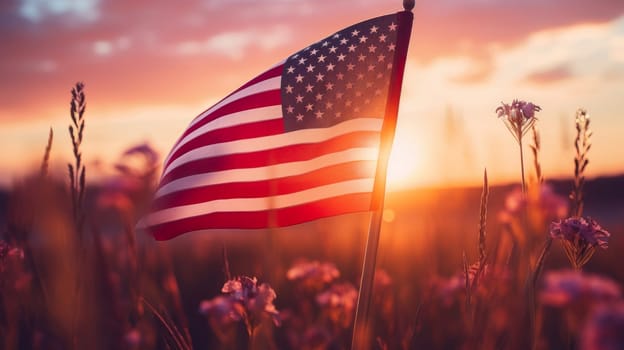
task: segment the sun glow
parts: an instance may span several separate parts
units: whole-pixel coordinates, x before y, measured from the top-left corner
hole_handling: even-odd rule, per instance
[[[405,139],[400,139],[396,138],[394,142],[389,160],[387,171],[387,184],[390,189],[404,189],[411,186],[415,183],[416,176],[421,164],[422,160],[421,154],[418,148],[412,143]]]

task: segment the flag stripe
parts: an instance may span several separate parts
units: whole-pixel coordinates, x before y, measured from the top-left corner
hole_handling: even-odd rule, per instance
[[[226,229],[230,228],[243,229],[256,229],[270,227],[278,227],[294,225],[309,221],[317,218],[368,210],[371,197],[370,193],[353,193],[320,200],[308,202],[300,205],[280,209],[249,212],[220,212],[201,215],[164,223],[150,227],[150,231],[157,240],[166,240],[176,237],[181,232],[193,232],[210,229]]]
[[[168,160],[174,158],[187,151],[189,147],[184,147],[189,143],[200,137],[206,133],[233,126],[276,119],[283,123],[282,118],[282,111],[281,106],[275,105],[251,109],[229,114],[209,122],[198,128],[179,140],[169,154]]]
[[[184,205],[192,204],[219,199],[234,198],[256,198],[291,193],[301,191],[306,188],[323,186],[331,183],[362,178],[371,177],[371,169],[375,169],[376,161],[353,161],[329,166],[303,174],[278,178],[272,178],[262,181],[240,182],[234,182],[218,184],[212,184],[184,189],[168,194],[160,195],[154,201],[152,209],[157,210]]]
[[[194,130],[198,124],[203,124],[206,120],[211,120],[226,113],[219,114],[219,112],[228,106],[235,105],[239,105],[244,102],[249,100],[250,97],[259,97],[262,101],[262,97],[266,95],[267,92],[273,91],[277,91],[279,97],[279,90],[281,82],[281,76],[277,76],[257,83],[244,89],[237,91],[214,106],[207,110],[190,123],[189,128],[187,132]],[[271,102],[264,105],[279,104],[280,100],[271,100]],[[252,104],[243,108],[239,108],[238,110],[250,108],[254,108]]]
[[[379,118],[358,118],[345,121],[328,128],[322,129],[322,133],[317,129],[302,129],[287,133],[282,133],[270,136],[220,143],[197,148],[171,161],[163,173],[164,176],[177,167],[183,164],[196,160],[202,159],[209,155],[210,157],[264,150],[282,147],[290,145],[295,140],[299,143],[319,143],[350,132],[357,131],[380,131],[383,119]]]
[[[316,158],[324,154],[343,151],[351,148],[366,147],[378,147],[379,141],[379,132],[371,131],[361,131],[341,135],[321,143],[294,144],[265,151],[261,151],[228,155],[215,157],[208,157],[198,160],[186,163],[178,167],[161,179],[161,187],[176,179],[182,178],[191,175],[204,173],[208,171],[219,171],[231,169],[261,167],[273,164],[300,161]]]
[[[351,193],[364,193],[372,191],[373,179],[365,178],[345,181],[307,189],[302,191],[287,194],[258,198],[245,198],[223,199],[169,208],[154,212],[148,217],[147,222],[150,226],[157,225],[166,222],[180,220],[186,217],[190,217],[219,212],[229,212],[233,211],[242,212],[251,212],[275,209],[279,209],[303,204],[309,201],[316,201]]]
[[[304,161],[285,163],[280,163],[263,167],[234,169],[217,172],[212,172],[184,177],[168,183],[160,188],[156,194],[157,197],[181,190],[205,186],[209,184],[220,184],[230,182],[242,182],[259,181],[303,174],[321,168],[346,162],[362,160],[376,160],[377,156],[376,152],[377,148],[353,148],[344,151],[326,154],[316,158]],[[374,167],[369,170],[371,175],[374,173]]]

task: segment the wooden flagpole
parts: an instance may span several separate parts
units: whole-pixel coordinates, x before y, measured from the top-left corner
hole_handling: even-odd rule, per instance
[[[398,25],[396,52],[394,58],[383,125],[381,132],[381,139],[371,205],[372,214],[364,257],[352,339],[351,350],[366,350],[371,348],[372,322],[370,311],[377,253],[383,212],[387,171],[387,167],[396,126],[402,82],[413,18],[412,10],[415,4],[415,0],[403,0],[404,11],[397,13]]]

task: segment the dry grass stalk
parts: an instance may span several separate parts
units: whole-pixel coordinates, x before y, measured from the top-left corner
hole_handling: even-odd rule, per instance
[[[53,139],[53,130],[54,129],[50,128],[49,135],[46,147],[44,152],[44,156],[42,162],[40,170],[40,173],[42,177],[46,177],[48,173],[49,161],[50,155]]]
[[[479,258],[480,266],[484,265],[486,258],[486,229],[487,209],[487,205],[489,193],[488,181],[487,174],[487,168],[484,171],[483,185],[483,189],[481,197],[480,208],[479,236]]]
[[[539,154],[541,147],[541,143],[540,136],[534,123],[531,127],[533,139],[533,143],[530,147],[532,151],[534,160],[534,167],[537,184],[542,184],[544,181],[541,166],[539,159]]]
[[[579,108],[576,113],[575,123],[577,132],[574,144],[575,148],[574,169],[574,183],[570,198],[572,202],[571,212],[571,216],[582,217],[584,202],[583,193],[583,189],[585,182],[585,170],[589,160],[587,157],[589,151],[591,147],[590,139],[592,135],[592,131],[589,129],[590,123],[590,118],[585,109]]]
[[[83,138],[83,134],[85,125],[84,114],[86,107],[86,101],[84,91],[84,83],[78,82],[71,91],[72,99],[70,105],[70,114],[72,122],[69,127],[69,132],[72,143],[72,147],[74,158],[74,164],[68,163],[68,167],[72,200],[74,218],[79,236],[81,231],[82,225],[84,220],[84,216],[82,208],[85,194],[85,174],[86,170],[82,160],[82,156],[80,148]]]

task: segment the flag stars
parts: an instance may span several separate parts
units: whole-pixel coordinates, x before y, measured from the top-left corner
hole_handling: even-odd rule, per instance
[[[333,107],[333,103],[331,102],[326,102],[325,104],[325,108],[328,109],[332,109]]]
[[[360,111],[360,107],[356,107],[353,109],[355,113],[359,113]]]
[[[344,93],[340,92],[336,94],[336,99],[342,99],[344,95]]]
[[[330,82],[329,81],[326,85],[325,83],[325,87],[327,91],[333,90],[334,84]]]
[[[339,62],[340,61],[344,61],[346,57],[346,55],[345,55],[341,53],[341,55],[340,53],[337,57]]]
[[[370,29],[370,33],[372,34],[377,33],[377,32],[379,28],[380,27],[378,27],[375,25],[373,25]]]
[[[290,74],[294,73],[295,69],[292,65],[287,68],[287,73]]]
[[[343,80],[344,78],[344,74],[342,73],[338,73],[337,75],[337,79],[339,80]]]
[[[299,94],[296,97],[296,103],[302,103],[304,98],[304,97]]]
[[[313,90],[313,86],[309,84],[305,86],[306,93],[307,92],[312,92]]]
[[[295,81],[298,83],[299,83],[303,82],[303,78],[305,78],[300,74],[299,74],[295,77]]]
[[[295,117],[297,121],[298,122],[302,122],[304,117],[302,114],[297,114]]]
[[[315,114],[316,118],[318,119],[322,119],[324,114],[324,113],[320,111],[316,111]]]
[[[393,21],[388,27],[389,30],[391,31],[395,31],[397,27],[397,26]]]
[[[360,73],[358,74],[357,75],[357,80],[363,80],[364,76],[364,74]]]
[[[323,81],[324,77],[324,75],[319,72],[316,76],[316,81],[318,82]]]
[[[367,88],[372,88],[373,87],[373,83],[371,82],[367,82],[366,85]]]
[[[301,65],[305,64],[305,63],[307,60],[308,59],[303,57],[298,60],[298,64]]]
[[[309,104],[306,105],[305,108],[306,111],[312,111],[313,109],[313,105],[309,103]]]
[[[315,55],[319,52],[318,51],[317,49],[313,49],[310,53],[311,55]]]
[[[366,57],[365,55],[361,54],[358,56],[358,61],[365,61]]]
[[[309,72],[313,72],[315,68],[315,66],[311,64],[310,64],[306,67],[306,71]]]
[[[381,34],[379,37],[379,41],[382,42],[386,42],[387,36],[385,34]]]
[[[346,45],[348,43],[348,39],[344,38],[343,37],[340,41],[340,45]]]
[[[348,64],[347,65],[347,70],[350,71],[354,70],[355,66],[355,65],[350,63]]]
[[[353,83],[349,82],[346,84],[346,88],[348,89],[352,89],[353,87]]]
[[[335,67],[335,65],[331,63],[329,63],[326,67],[327,71],[333,71]]]
[[[324,41],[322,44],[322,47],[326,47],[330,44],[329,43],[328,41]]]
[[[293,86],[291,86],[290,84],[285,87],[286,93],[290,94],[293,93],[293,88],[294,90]]]
[[[319,101],[323,99],[323,94],[319,93],[317,93],[317,95],[315,97],[317,101]]]
[[[322,54],[321,55],[317,57],[317,59],[319,63],[323,62],[324,63],[326,58],[328,57]]]
[[[359,38],[359,42],[362,43],[366,43],[366,42],[368,38],[366,36],[362,36]]]
[[[375,69],[375,65],[371,64],[368,66],[368,71],[373,71]]]
[[[367,99],[364,100],[365,105],[366,104],[370,104],[371,102],[371,100],[367,98]]]
[[[356,46],[352,44],[348,47],[348,51],[351,52],[355,52]]]
[[[375,52],[377,47],[371,44],[368,48],[368,49],[370,53],[374,53]]]
[[[329,49],[329,53],[336,53],[337,47],[332,45]]]
[[[381,54],[377,56],[378,58],[378,62],[382,62],[384,61],[386,56],[382,54]]]
[[[376,89],[374,92],[375,95],[381,95],[381,90],[380,89]]]
[[[341,112],[336,112],[335,114],[335,118],[341,118],[342,114]]]
[[[356,29],[357,30],[353,30],[351,33],[353,37],[354,37],[358,36],[360,32]]]
[[[294,111],[294,107],[292,105],[288,105],[286,109],[288,114],[292,114]]]
[[[395,49],[396,45],[393,43],[389,45],[388,46],[388,50],[391,51],[395,51]]]

